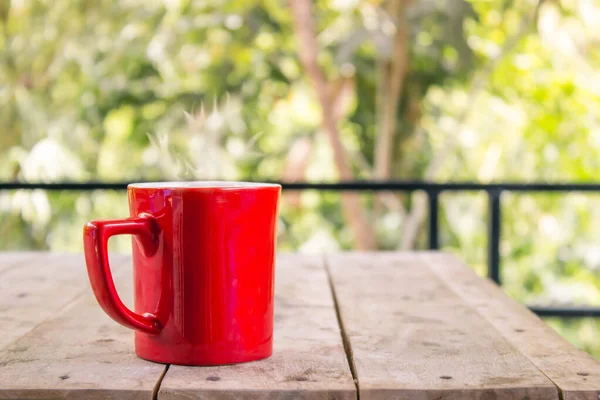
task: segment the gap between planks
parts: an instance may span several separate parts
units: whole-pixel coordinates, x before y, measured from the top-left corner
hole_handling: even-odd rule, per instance
[[[229,366],[198,367],[187,367],[172,364],[160,386],[158,398],[162,400],[217,399],[232,399],[239,398],[261,400],[280,398],[356,400],[356,389],[344,350],[334,304],[322,256],[279,254],[277,260],[275,285],[274,354],[268,359]]]
[[[507,295],[495,284],[487,279],[479,278],[472,269],[468,268],[456,257],[448,253],[432,252],[421,252],[420,257],[437,278],[449,289],[464,300],[474,311],[480,315],[504,338],[507,343],[526,357],[535,368],[557,387],[559,400],[600,400],[600,364],[589,355],[570,344],[542,320],[522,305]],[[473,281],[478,281],[480,285],[472,285]],[[576,371],[583,369],[586,375]],[[454,278],[451,282],[450,275]]]
[[[327,257],[323,255],[323,263],[331,293],[339,329],[342,341],[343,348],[347,359],[348,364],[354,383],[356,390],[356,399],[360,400],[359,380],[354,360],[351,343],[346,330],[342,319],[339,305]]]
[[[162,382],[166,375],[168,371],[171,364],[165,364],[165,367],[162,373],[159,377],[153,389],[152,394],[152,400],[158,400],[158,396]]]
[[[130,341],[132,333],[109,319],[99,307],[89,287],[84,267],[77,276],[78,281],[70,284],[78,289],[83,289],[83,293],[67,303],[62,309],[10,344],[0,352],[0,362],[9,361],[0,377],[0,398],[13,398],[21,396],[28,398],[117,398],[152,398],[153,389],[159,385],[166,369],[164,364],[152,367],[152,363],[140,361],[133,354]],[[118,291],[127,304],[132,298],[132,280],[127,278],[130,274],[131,257],[120,257],[112,266]],[[144,371],[152,373],[144,384]],[[69,339],[68,331],[78,332]],[[82,261],[75,266],[83,267]],[[119,366],[126,369],[118,371]],[[138,369],[143,370],[136,375]]]
[[[473,310],[474,313],[481,315],[484,321],[494,330],[498,332],[503,340],[511,347],[520,353],[524,355],[531,365],[535,368],[553,384],[556,386],[558,396],[558,400],[564,400],[563,392],[559,385],[539,367],[535,364],[533,360],[512,342],[503,332],[499,331],[493,322],[473,304],[458,290],[439,275],[433,265],[431,260],[419,254],[419,257],[432,272],[436,280],[443,285],[460,298],[466,301],[466,305]],[[482,281],[483,280],[488,278],[481,277]]]
[[[361,389],[361,398],[382,399],[393,397],[405,399],[436,399],[442,396],[449,399],[515,398],[558,399],[557,387],[542,374],[521,354],[511,346],[484,320],[451,291],[434,278],[431,270],[417,261],[416,253],[379,253],[346,253],[330,255],[328,261],[345,330],[352,343],[352,351]]]

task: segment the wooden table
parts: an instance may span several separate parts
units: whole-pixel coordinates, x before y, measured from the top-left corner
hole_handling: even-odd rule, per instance
[[[276,278],[275,354],[268,360],[225,367],[197,367],[167,366],[138,359],[133,353],[132,332],[108,319],[96,303],[88,284],[82,254],[0,253],[0,398],[177,399],[356,399],[359,392],[361,399],[600,399],[600,363],[570,345],[525,308],[507,297],[492,283],[477,276],[450,254],[426,253],[351,253],[323,256],[283,255],[278,258]],[[112,259],[116,284],[123,298],[132,299],[130,257],[115,255]]]

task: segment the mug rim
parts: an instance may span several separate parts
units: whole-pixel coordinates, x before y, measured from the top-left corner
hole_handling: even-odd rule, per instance
[[[173,181],[151,182],[137,182],[128,184],[128,189],[249,189],[272,188],[281,188],[281,184],[271,183],[252,182],[242,181],[226,181],[212,180],[200,181]]]

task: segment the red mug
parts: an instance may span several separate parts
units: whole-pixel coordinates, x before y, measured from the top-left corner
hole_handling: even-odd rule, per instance
[[[274,269],[278,204],[281,187],[275,184],[232,182],[164,182],[160,183],[135,183],[127,186],[131,218],[90,222],[85,225],[83,235],[87,268],[92,289],[99,304],[109,316],[119,323],[135,330],[135,350],[139,357],[156,362],[189,365],[217,365],[238,363],[267,358],[272,354],[274,283]],[[133,234],[134,310],[127,309],[117,294],[109,267],[107,245],[109,237],[118,234]]]

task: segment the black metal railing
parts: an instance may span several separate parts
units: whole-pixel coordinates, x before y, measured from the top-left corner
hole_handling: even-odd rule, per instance
[[[439,196],[445,192],[481,192],[486,193],[488,200],[488,216],[489,220],[488,245],[488,277],[497,283],[501,285],[501,267],[500,246],[502,215],[501,198],[503,193],[512,192],[544,193],[553,192],[565,193],[570,192],[595,192],[600,194],[600,184],[590,183],[493,183],[489,184],[477,183],[441,183],[419,182],[389,181],[353,181],[349,182],[321,183],[296,182],[292,183],[279,182],[285,191],[307,190],[367,192],[375,192],[388,191],[405,192],[422,191],[427,195],[429,201],[428,214],[428,241],[430,249],[439,249]],[[98,182],[72,183],[30,183],[12,182],[10,183],[0,183],[0,190],[39,189],[59,191],[124,190],[129,182],[118,182],[114,183]],[[575,317],[600,317],[600,307],[575,306],[573,307],[529,307],[540,316]]]

